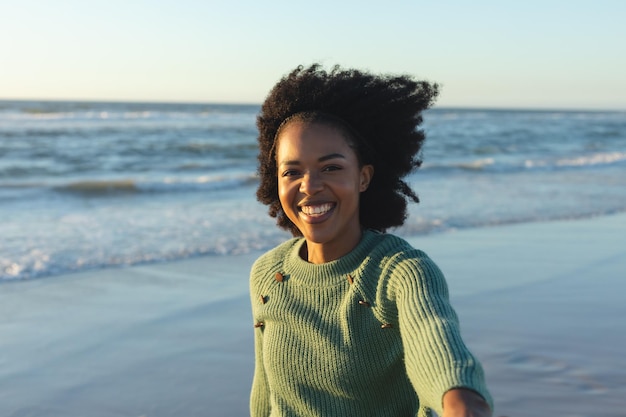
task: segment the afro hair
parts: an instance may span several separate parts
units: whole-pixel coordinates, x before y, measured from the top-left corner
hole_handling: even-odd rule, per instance
[[[258,200],[269,207],[269,216],[276,217],[278,226],[291,231],[294,236],[300,236],[300,232],[284,213],[279,202],[275,142],[285,121],[295,118],[301,113],[316,114],[322,123],[333,125],[340,130],[355,149],[360,163],[374,165],[374,175],[368,189],[360,195],[360,222],[363,227],[383,232],[388,228],[403,225],[407,215],[407,199],[418,202],[418,197],[403,178],[421,165],[421,148],[425,138],[424,132],[418,128],[422,122],[422,112],[433,104],[438,94],[438,85],[425,81],[416,81],[410,76],[375,75],[367,72],[335,66],[329,71],[324,70],[318,63],[307,67],[299,66],[281,79],[272,89],[263,104],[257,119],[259,149],[258,170],[260,181],[257,192]]]

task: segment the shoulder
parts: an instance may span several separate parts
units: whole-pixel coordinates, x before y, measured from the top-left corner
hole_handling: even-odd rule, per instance
[[[294,238],[285,242],[266,252],[258,258],[252,265],[250,277],[251,285],[259,284],[262,281],[269,277],[272,273],[282,269],[281,266],[288,255],[300,242],[302,238]]]
[[[430,258],[425,252],[412,246],[408,241],[398,236],[391,234],[383,234],[377,234],[378,241],[370,253],[370,260],[376,262],[385,272],[391,272],[400,269],[422,269],[434,266],[434,262]]]
[[[379,242],[372,251],[370,260],[375,263],[380,275],[380,280],[378,284],[378,290],[384,290],[388,297],[393,298],[400,291],[424,291],[428,289],[436,289],[447,293],[447,288],[443,274],[435,262],[423,251],[414,247],[407,240],[392,234],[379,234]]]

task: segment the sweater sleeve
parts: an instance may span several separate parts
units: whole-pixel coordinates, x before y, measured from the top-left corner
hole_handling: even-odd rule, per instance
[[[261,331],[257,331],[255,334],[255,367],[253,380],[250,399],[250,413],[251,417],[266,417],[270,415],[270,394],[263,365],[262,356],[262,340],[263,336]]]
[[[395,302],[398,314],[398,323],[404,351],[407,374],[419,397],[421,411],[433,409],[441,416],[443,395],[452,388],[469,388],[481,395],[493,410],[493,402],[486,387],[484,375],[481,365],[470,352],[462,340],[457,316],[450,304],[447,286],[444,276],[436,264],[420,251],[416,251],[410,256],[402,254],[392,261],[389,288],[389,295]]]
[[[250,417],[268,417],[271,411],[270,400],[270,392],[265,371],[263,357],[263,327],[254,327],[254,341],[255,363],[254,373],[250,397]],[[256,324],[256,296],[259,292],[257,286],[257,281],[261,274],[259,271],[259,261],[257,261],[251,270],[250,289],[253,317]]]

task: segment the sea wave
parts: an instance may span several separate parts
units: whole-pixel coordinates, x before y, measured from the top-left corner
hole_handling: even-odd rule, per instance
[[[546,159],[530,160],[526,160],[524,164],[525,167],[530,169],[535,168],[548,168],[552,167],[559,168],[586,167],[609,165],[626,161],[626,152],[607,152],[605,153],[596,153],[588,155],[560,158],[552,160]]]
[[[478,171],[483,170],[488,167],[494,165],[496,159],[492,158],[482,158],[478,159],[465,161],[453,161],[441,163],[425,163],[422,165],[422,169],[427,170],[441,171],[452,170],[457,170]]]
[[[583,155],[578,155],[554,157],[531,157],[524,159],[500,157],[478,158],[479,159],[460,161],[452,161],[441,163],[424,163],[423,168],[426,171],[455,171],[492,172],[496,173],[509,172],[515,172],[533,170],[548,170],[570,169],[575,168],[582,169],[603,166],[608,166],[621,163],[626,162],[626,152],[602,152]]]
[[[116,193],[130,193],[137,192],[138,189],[135,181],[123,179],[121,180],[91,180],[79,181],[53,187],[54,190],[61,192],[92,195]]]
[[[92,233],[103,235],[108,240],[107,244],[97,250],[90,251],[89,247],[94,247],[93,242],[88,236],[80,234],[66,237],[66,241],[73,239],[77,240],[70,243],[71,250],[64,248],[58,249],[58,239],[48,239],[43,243],[37,243],[37,248],[24,251],[8,256],[0,256],[0,283],[17,280],[40,278],[88,270],[173,261],[199,256],[229,256],[269,249],[289,238],[282,231],[274,227],[265,231],[250,231],[243,228],[232,234],[223,234],[218,238],[210,231],[202,231],[202,227],[192,233],[186,229],[191,237],[189,242],[181,238],[180,227],[184,227],[184,221],[176,223],[175,228],[171,223],[163,229],[162,223],[168,219],[159,219],[159,227],[140,230],[141,236],[151,235],[153,239],[139,239],[136,233],[133,238],[126,237],[126,243],[123,249],[113,243],[117,241],[116,236],[107,236],[103,223],[89,221],[84,215],[75,215],[74,225],[96,229]],[[448,231],[541,221],[569,220],[621,213],[625,210],[614,209],[588,213],[541,215],[523,215],[490,219],[458,218],[435,217],[431,218],[419,218],[393,230],[393,233],[406,237],[412,237],[440,233]],[[160,242],[175,240],[175,246]],[[65,217],[61,222],[72,222]],[[158,242],[152,245],[142,242]]]
[[[211,191],[229,189],[245,186],[255,183],[258,179],[255,174],[240,174],[238,175],[221,175],[209,176],[205,175],[189,178],[166,177],[159,181],[152,181],[128,179],[83,180],[57,185],[51,187],[55,192],[87,196],[105,196],[115,194],[150,193],[165,193],[199,191]]]
[[[109,110],[97,111],[71,111],[67,112],[48,110],[33,109],[20,112],[12,112],[3,114],[0,118],[0,120],[17,120],[21,121],[38,120],[66,120],[70,121],[74,120],[133,120],[140,119],[145,120],[184,119],[203,119],[214,118],[214,114],[210,112],[200,112],[191,114],[183,112],[134,111],[113,111]]]
[[[454,164],[459,168],[466,170],[482,170],[490,166],[494,165],[495,161],[495,158],[483,158],[467,162]]]
[[[95,102],[0,101],[0,121],[9,120],[33,121],[50,119],[81,120],[141,119],[148,120],[171,119],[216,119],[223,120],[252,121],[258,111],[258,105],[244,105],[185,103],[139,103],[135,102],[117,103]]]

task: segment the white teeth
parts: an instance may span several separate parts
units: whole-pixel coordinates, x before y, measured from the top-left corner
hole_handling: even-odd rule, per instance
[[[326,203],[324,204],[313,206],[303,206],[302,205],[301,210],[304,214],[309,215],[318,216],[324,214],[330,210],[333,206],[334,205],[330,203]]]

